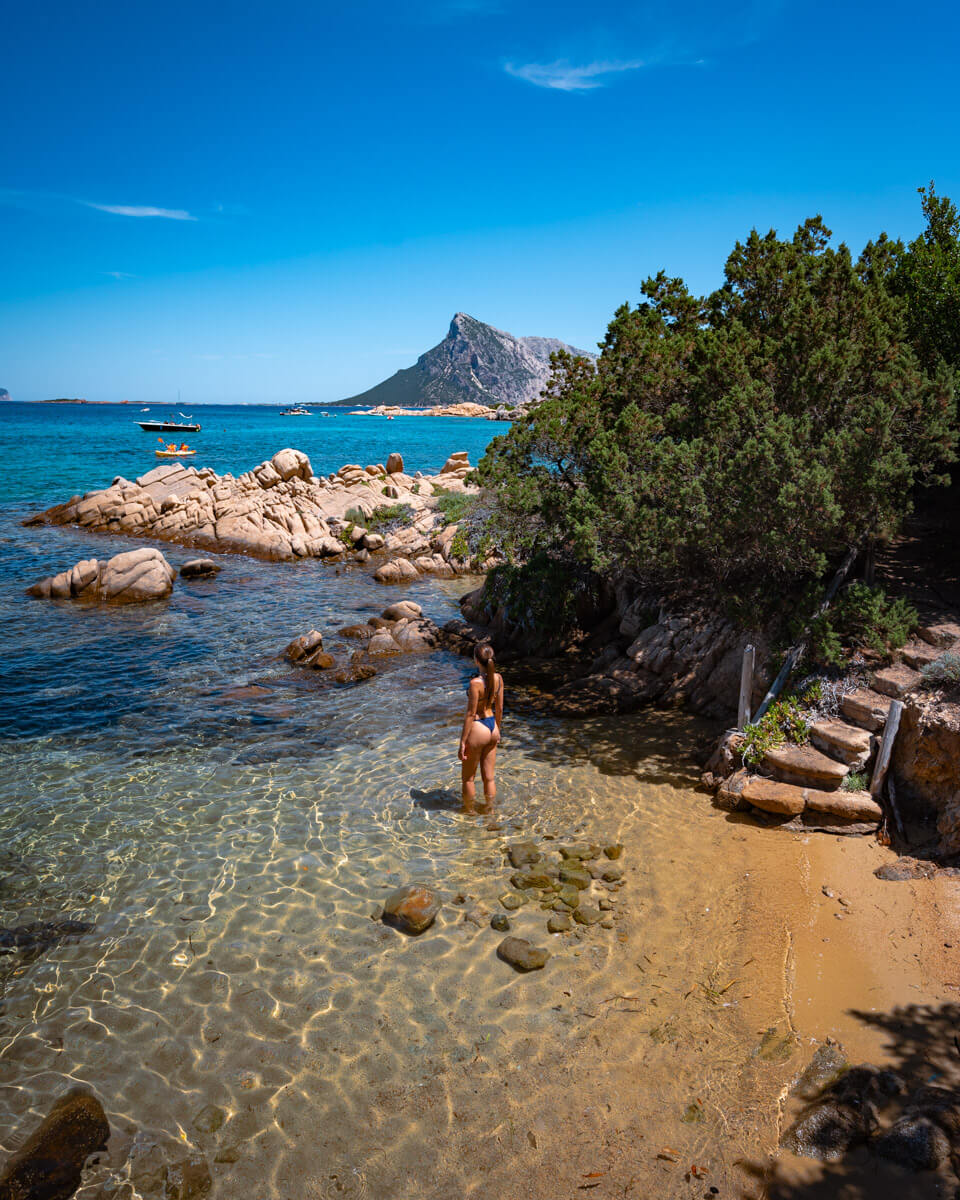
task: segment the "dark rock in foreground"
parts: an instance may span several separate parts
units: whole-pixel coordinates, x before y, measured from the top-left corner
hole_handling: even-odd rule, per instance
[[[84,1089],[74,1089],[59,1099],[46,1117],[17,1153],[9,1159],[0,1175],[0,1200],[69,1200],[80,1184],[83,1165],[91,1154],[105,1149],[110,1135],[110,1128],[102,1105],[92,1093]]]
[[[211,560],[202,558],[191,560],[183,564],[180,570],[181,577],[186,579],[214,577],[222,568]]]

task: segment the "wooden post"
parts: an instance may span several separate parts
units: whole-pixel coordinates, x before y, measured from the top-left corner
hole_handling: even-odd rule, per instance
[[[891,760],[893,747],[904,706],[900,700],[893,700],[890,706],[876,763],[870,785],[870,792],[874,799],[879,799]]]
[[[751,644],[747,644],[743,651],[738,712],[738,719],[737,728],[741,732],[750,720],[752,699],[755,658],[755,647]]]

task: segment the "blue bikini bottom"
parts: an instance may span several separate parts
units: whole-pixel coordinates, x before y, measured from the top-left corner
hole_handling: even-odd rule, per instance
[[[496,723],[495,716],[490,716],[488,717],[476,718],[478,722],[486,726],[491,733],[494,731]]]

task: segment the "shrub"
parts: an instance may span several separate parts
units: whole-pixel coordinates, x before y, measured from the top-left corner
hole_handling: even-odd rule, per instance
[[[810,654],[814,661],[833,667],[843,666],[852,650],[867,649],[879,654],[887,653],[904,645],[918,623],[917,610],[904,598],[890,599],[880,587],[871,587],[861,582],[854,582],[842,592],[832,607],[811,625]]]
[[[442,515],[446,524],[459,523],[475,509],[477,504],[477,497],[461,493],[443,491],[437,498],[437,509]]]
[[[584,611],[598,608],[601,602],[602,582],[595,574],[582,568],[571,569],[569,564],[541,552],[522,565],[505,563],[493,568],[487,575],[484,586],[483,601],[490,610],[503,609],[509,626],[528,637],[530,646],[539,645],[539,634],[546,633],[550,643],[562,642],[582,624]]]
[[[841,784],[841,790],[852,791],[862,791],[867,790],[869,783],[869,777],[866,771],[850,772],[843,780]]]
[[[747,724],[744,729],[744,741],[741,751],[744,762],[753,765],[759,764],[767,752],[789,741],[802,746],[809,740],[809,725],[802,708],[803,701],[795,696],[787,696],[773,702],[757,724]]]
[[[947,652],[939,658],[923,666],[920,672],[923,684],[929,687],[960,685],[960,655],[953,652]]]
[[[369,515],[365,515],[362,510],[355,508],[349,508],[345,514],[345,519],[349,524],[361,526],[371,531],[381,530],[386,526],[409,523],[413,516],[413,509],[407,504],[396,504],[389,506],[377,506]]]
[[[943,482],[941,464],[952,460],[955,435],[951,380],[946,372],[926,373],[905,334],[903,302],[888,292],[876,245],[855,260],[846,246],[830,246],[831,231],[817,218],[806,221],[789,240],[755,231],[728,256],[723,287],[708,297],[696,296],[663,272],[643,283],[644,304],[620,307],[609,327],[598,362],[560,353],[542,402],[492,441],[478,469],[480,483],[491,490],[495,533],[521,560],[540,552],[608,576],[627,574],[643,585],[713,597],[736,594],[760,610],[807,579],[820,579],[851,543],[896,529],[919,483]]]

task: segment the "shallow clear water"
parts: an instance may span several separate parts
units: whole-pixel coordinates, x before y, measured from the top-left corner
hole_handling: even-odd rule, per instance
[[[216,581],[178,584],[169,602],[124,610],[27,600],[25,585],[84,557],[118,552],[132,543],[67,529],[23,529],[17,522],[35,498],[46,504],[135,468],[112,462],[73,464],[74,481],[60,488],[58,467],[31,483],[24,468],[0,515],[0,620],[5,729],[0,749],[0,927],[70,917],[96,927],[33,958],[0,957],[0,1111],[0,1150],[20,1123],[43,1112],[71,1080],[87,1082],[101,1095],[117,1133],[149,1126],[188,1136],[214,1160],[216,1195],[426,1197],[508,1195],[488,1159],[495,1142],[505,1154],[573,1154],[581,1136],[601,1141],[645,1105],[649,1138],[661,1123],[689,1154],[754,1134],[756,1113],[731,1129],[731,1098],[748,1114],[755,1034],[736,1004],[705,1002],[697,981],[728,978],[742,939],[732,887],[744,854],[721,819],[693,790],[697,723],[675,714],[570,722],[516,715],[508,708],[495,821],[459,813],[456,744],[469,663],[445,652],[396,658],[374,680],[349,688],[288,667],[280,653],[291,637],[316,626],[337,657],[353,650],[336,629],[376,613],[400,593],[376,585],[363,571],[307,562],[289,566],[225,556]],[[549,938],[539,906],[529,904],[514,920],[515,932],[554,949],[546,970],[523,978],[497,959],[489,919],[510,879],[501,847],[517,836],[624,842],[626,876],[613,929]],[[370,918],[391,888],[416,878],[438,888],[446,903],[434,930],[414,941]],[[317,468],[379,460],[396,447],[414,470],[468,445],[468,425],[415,417],[414,437],[434,441],[433,458],[420,461],[391,422],[389,441],[362,452],[351,443]],[[457,612],[456,597],[471,582],[422,580],[402,590],[441,623]],[[620,1032],[623,1078],[592,1076],[589,1051]],[[237,471],[287,443],[317,454],[301,436],[260,443],[245,460],[212,464]],[[540,1196],[539,1165],[520,1166],[521,1195]],[[212,1103],[225,1122],[213,1133],[198,1129],[197,1113]],[[620,992],[633,998],[625,1016],[602,1006]],[[706,1114],[687,1124],[680,1117],[694,1098]],[[175,566],[191,555],[172,546],[163,549]]]

